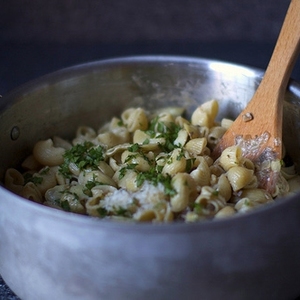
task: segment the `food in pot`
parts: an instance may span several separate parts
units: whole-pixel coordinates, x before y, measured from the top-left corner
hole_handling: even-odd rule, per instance
[[[247,158],[243,157],[241,147],[237,145],[225,149],[215,162],[211,156],[213,148],[232,123],[230,119],[223,119],[220,123],[216,122],[218,111],[218,101],[211,100],[196,108],[189,121],[183,117],[184,108],[170,107],[151,112],[139,108],[130,108],[123,111],[120,117],[113,117],[110,122],[96,132],[93,128],[82,126],[78,128],[74,139],[70,142],[56,136],[51,139],[38,141],[35,145],[32,154],[24,160],[20,170],[11,168],[6,171],[5,184],[7,188],[23,197],[42,204],[63,210],[96,217],[140,221],[167,222],[178,220],[193,222],[207,219],[222,218],[246,212],[263,205],[271,203],[276,199],[291,193],[299,184],[299,177],[296,173],[293,164],[278,160],[272,161],[270,168],[279,175],[272,194],[261,187],[256,165]]]

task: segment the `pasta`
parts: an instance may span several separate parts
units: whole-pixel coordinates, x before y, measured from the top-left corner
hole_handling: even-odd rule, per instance
[[[142,108],[129,108],[97,130],[86,126],[78,126],[74,139],[69,141],[56,136],[36,143],[31,154],[22,163],[20,169],[10,168],[5,172],[5,186],[15,193],[30,200],[53,208],[94,217],[143,222],[170,222],[174,221],[193,222],[210,219],[221,219],[244,213],[273,202],[278,198],[294,193],[300,187],[300,178],[293,165],[277,161],[269,162],[269,167],[279,175],[273,192],[268,192],[261,187],[256,164],[243,156],[242,149],[239,145],[231,146],[224,150],[219,158],[214,160],[211,156],[213,149],[226,130],[231,126],[233,120],[223,119],[219,124],[216,120],[218,109],[218,101],[212,100],[197,107],[193,112],[190,120],[183,117],[184,109],[179,107],[172,107],[149,112]]]

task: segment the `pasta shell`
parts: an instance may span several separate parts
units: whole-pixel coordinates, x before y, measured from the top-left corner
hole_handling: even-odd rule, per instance
[[[239,166],[235,167],[231,167],[227,172],[227,177],[234,192],[240,190],[249,184],[253,179],[254,174],[253,170],[249,170],[249,169],[242,167]]]

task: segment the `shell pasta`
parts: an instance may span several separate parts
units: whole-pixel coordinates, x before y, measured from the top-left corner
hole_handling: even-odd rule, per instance
[[[85,126],[78,127],[74,139],[69,141],[56,136],[36,143],[31,154],[22,163],[20,169],[10,168],[5,173],[5,186],[15,193],[32,201],[61,210],[95,217],[144,222],[170,222],[174,221],[193,222],[209,219],[220,219],[247,212],[273,202],[278,198],[290,194],[290,181],[293,194],[300,182],[293,165],[286,165],[284,161],[271,162],[279,177],[273,194],[261,188],[257,175],[255,163],[244,157],[240,146],[236,145],[225,149],[216,161],[211,156],[214,147],[233,121],[226,118],[217,123],[218,103],[215,99],[196,107],[189,120],[183,116],[184,108],[172,107],[149,112],[141,107],[125,109],[119,117],[115,116],[98,130]]]

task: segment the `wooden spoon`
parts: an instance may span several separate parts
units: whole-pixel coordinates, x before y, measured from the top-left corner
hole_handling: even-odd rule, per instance
[[[214,150],[213,157],[219,157],[222,151],[228,147],[239,143],[240,140],[247,141],[249,146],[243,148],[243,155],[256,162],[264,152],[269,158],[282,159],[282,129],[283,103],[284,97],[290,76],[300,50],[300,0],[292,0],[289,7],[269,64],[262,80],[252,99],[224,135]]]

